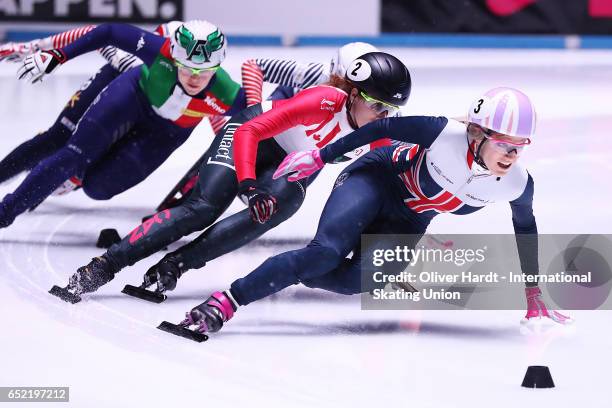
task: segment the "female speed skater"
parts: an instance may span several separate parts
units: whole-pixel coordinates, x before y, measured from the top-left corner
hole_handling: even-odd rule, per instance
[[[38,162],[64,146],[82,115],[98,93],[121,73],[143,63],[140,59],[115,47],[108,46],[98,51],[109,62],[86,81],[67,103],[55,122],[50,128],[18,146],[0,162],[0,183],[34,167]],[[290,98],[299,90],[328,81],[331,74],[343,75],[348,64],[360,55],[378,50],[373,46],[362,42],[353,42],[340,47],[329,63],[301,63],[293,60],[262,58],[246,60],[242,65],[242,79],[248,107],[262,102],[263,82],[279,85],[269,98],[270,100]],[[37,51],[59,48],[71,43],[97,26],[89,25],[53,35],[49,37],[21,43],[8,43],[0,46],[0,61],[20,62],[26,57]],[[71,177],[53,192],[53,195],[62,195],[82,187],[85,193],[93,199],[109,199],[124,190],[121,179],[100,178],[91,173],[85,181],[76,176]],[[197,180],[197,172],[201,164],[202,156],[157,207],[159,211],[181,204],[187,197]],[[154,32],[165,37],[170,37],[183,22],[173,21],[158,26]],[[208,116],[214,135],[221,129],[227,118],[220,115]],[[133,159],[132,167],[140,167],[147,159],[147,155],[130,155]]]
[[[142,63],[137,57],[112,46],[107,46],[98,51],[108,62],[93,75],[72,95],[51,127],[19,145],[0,161],[0,183],[4,182],[24,171],[29,171],[38,163],[65,146],[81,117],[98,94],[113,80],[122,73]],[[28,56],[38,51],[64,47],[95,28],[95,25],[88,25],[40,39],[19,43],[8,43],[0,46],[0,61],[21,62]],[[61,195],[82,187],[86,195],[94,199],[108,199],[125,190],[122,178],[112,179],[96,177],[97,173],[92,171],[84,181],[75,174],[54,191],[52,195]],[[168,38],[183,23],[177,20],[158,26],[154,33]],[[147,154],[139,155],[133,154],[122,159],[132,158],[131,168],[140,168],[147,160]],[[215,132],[221,127],[224,122],[222,115],[208,117]]]
[[[278,85],[267,100],[286,99],[292,97],[299,91],[310,87],[328,82],[331,75],[343,76],[349,63],[361,55],[378,51],[373,45],[362,42],[352,42],[344,45],[337,50],[329,63],[312,62],[306,63],[285,59],[265,58],[249,59],[242,64],[241,71],[242,83],[246,94],[247,106],[251,106],[262,102],[263,86],[264,82]],[[197,180],[197,175],[202,162],[205,158],[206,154],[200,157],[157,207],[157,212],[180,204],[186,200]],[[225,122],[217,127],[213,126],[215,135]]]
[[[70,279],[67,288],[54,287],[51,292],[67,301],[78,302],[81,294],[94,291],[111,280],[119,270],[156,252],[185,235],[199,230],[208,229],[193,242],[168,255],[145,274],[144,287],[157,281],[157,291],[173,290],[178,278],[187,270],[201,267],[208,261],[241,247],[292,216],[302,204],[307,186],[314,179],[315,175],[296,183],[289,182],[283,178],[272,180],[272,173],[290,151],[321,147],[338,140],[375,119],[393,115],[407,102],[411,88],[410,72],[401,61],[391,55],[380,52],[372,52],[361,56],[351,63],[344,77],[332,76],[331,83],[306,89],[290,99],[274,101],[252,106],[229,120],[212,144],[200,170],[198,184],[184,204],[159,213],[136,228],[119,243],[115,244],[105,253],[79,269]],[[238,193],[250,207],[212,225],[229,206]],[[346,156],[349,150],[333,159]]]
[[[370,152],[346,168],[338,178],[321,216],[316,235],[307,247],[271,257],[245,277],[235,280],[227,291],[214,293],[203,303],[192,309],[180,325],[170,330],[176,333],[195,325],[196,333],[215,332],[234,316],[239,306],[245,306],[297,283],[342,294],[354,294],[371,291],[375,287],[362,287],[360,265],[361,259],[360,234],[413,234],[419,237],[424,234],[430,221],[439,213],[468,214],[483,208],[490,202],[509,201],[523,273],[538,274],[537,239],[537,228],[532,206],[534,183],[530,174],[517,162],[525,146],[530,144],[535,132],[536,114],[530,99],[523,93],[511,88],[494,88],[475,100],[469,111],[467,124],[443,117],[403,117],[378,120],[323,148],[292,153],[286,157],[274,176],[279,178],[290,173],[289,180],[299,180],[317,171],[343,153],[374,140],[377,135],[384,134],[393,139],[417,144],[413,146],[386,146]],[[526,288],[527,308],[526,320],[544,316],[560,323],[570,323],[569,317],[546,308],[537,284],[528,284]],[[352,250],[354,256],[346,258]]]
[[[194,20],[180,25],[170,38],[164,38],[129,25],[119,24],[102,24],[63,48],[37,52],[25,58],[19,72],[20,78],[36,82],[70,59],[87,52],[109,45],[113,45],[140,58],[143,64],[122,74],[110,83],[94,100],[80,120],[66,145],[36,165],[14,193],[6,195],[0,204],[0,228],[10,225],[18,215],[41,202],[66,180],[74,175],[85,174],[85,180],[91,172],[100,178],[110,180],[122,179],[124,191],[142,181],[168,158],[189,136],[197,124],[208,115],[231,115],[246,108],[245,91],[219,66],[225,57],[226,45],[225,37],[217,27],[206,21]],[[143,154],[147,156],[146,166],[134,168],[129,157]]]

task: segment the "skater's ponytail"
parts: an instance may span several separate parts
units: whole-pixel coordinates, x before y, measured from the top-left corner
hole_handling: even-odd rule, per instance
[[[323,85],[326,85],[331,86],[342,90],[348,94],[350,94],[352,89],[356,87],[344,78],[340,76],[335,74],[331,74],[328,82]]]

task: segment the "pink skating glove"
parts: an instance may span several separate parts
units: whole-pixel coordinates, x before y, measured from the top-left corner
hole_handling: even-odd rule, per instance
[[[325,163],[321,159],[319,149],[308,151],[303,151],[293,152],[287,155],[276,171],[273,175],[273,179],[275,179],[291,173],[287,180],[293,182],[309,176],[324,167]]]
[[[525,291],[527,302],[527,312],[525,317],[522,321],[522,323],[526,323],[543,318],[548,318],[559,324],[569,324],[573,322],[573,319],[558,312],[559,311],[550,310],[549,311],[541,297],[542,293],[539,287],[527,287]]]

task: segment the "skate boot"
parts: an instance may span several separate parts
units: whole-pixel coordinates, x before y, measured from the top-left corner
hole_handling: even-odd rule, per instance
[[[151,269],[155,268],[158,290],[162,292],[175,290],[178,279],[182,276],[183,272],[180,267],[181,263],[177,262],[174,258],[170,257],[161,260],[158,264],[151,268]]]
[[[196,307],[186,314],[186,319],[181,323],[186,326],[199,325],[196,329],[199,333],[217,332],[222,328],[223,324],[232,318],[234,313],[237,309],[237,305],[223,292],[215,292],[203,303]]]
[[[557,323],[562,324],[569,324],[573,323],[573,319],[554,310],[549,311],[541,297],[542,293],[539,287],[529,287],[525,288],[525,292],[527,300],[527,311],[526,316],[522,319],[521,323],[525,324],[531,322],[544,318],[548,318]]]
[[[185,319],[177,325],[165,321],[157,327],[164,331],[183,337],[200,342],[207,340],[206,333],[218,332],[222,328],[224,323],[231,319],[237,310],[237,306],[229,295],[225,292],[215,292],[203,303],[197,306],[187,313]],[[190,326],[198,326],[192,330]]]
[[[131,296],[155,303],[160,303],[166,300],[167,296],[163,292],[175,290],[178,279],[182,276],[183,272],[180,267],[181,263],[172,256],[166,256],[157,264],[152,266],[144,275],[143,283],[138,287],[131,285],[126,285],[122,292]],[[146,289],[157,283],[157,287],[154,291]]]
[[[103,256],[93,258],[90,263],[77,269],[77,272],[70,277],[68,285],[64,288],[54,286],[50,291],[50,293],[61,298],[63,300],[72,303],[78,303],[81,299],[80,295],[84,293],[94,292],[99,288],[113,279],[116,272],[107,259]]]

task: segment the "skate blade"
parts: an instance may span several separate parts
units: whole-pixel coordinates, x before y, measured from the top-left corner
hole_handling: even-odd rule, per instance
[[[167,296],[165,294],[148,290],[144,288],[131,285],[127,285],[123,288],[122,293],[147,301],[159,304],[166,300]]]
[[[163,331],[182,337],[195,341],[200,343],[208,340],[210,338],[205,334],[200,333],[189,329],[183,326],[174,324],[166,321],[163,321],[157,328]]]
[[[60,287],[56,285],[54,285],[49,292],[51,294],[65,301],[70,303],[75,304],[81,301],[82,300],[80,296],[72,293],[70,292],[65,288]]]
[[[419,290],[417,289],[409,283],[407,282],[395,282],[391,285],[403,290],[404,292],[411,293],[419,292]]]

